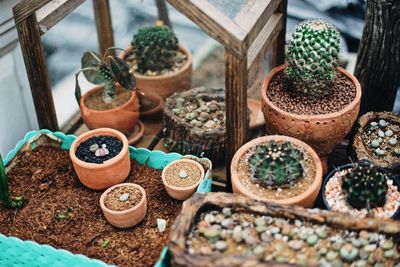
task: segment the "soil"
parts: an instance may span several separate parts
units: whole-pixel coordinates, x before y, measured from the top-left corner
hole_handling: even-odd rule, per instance
[[[121,106],[128,102],[130,100],[132,92],[123,89],[119,87],[117,87],[117,91],[116,98],[110,103],[105,103],[103,100],[103,90],[98,90],[94,92],[87,96],[84,103],[85,106],[90,109],[102,111],[106,110],[110,110]]]
[[[109,209],[116,211],[121,211],[126,210],[132,208],[138,204],[142,198],[142,194],[140,190],[137,188],[133,186],[122,186],[114,189],[109,192],[106,196],[104,202],[105,206]],[[125,194],[128,194],[128,199],[124,201],[120,201],[120,197]]]
[[[343,109],[353,101],[356,95],[356,89],[352,81],[341,72],[337,72],[337,78],[329,95],[317,101],[308,99],[305,95],[299,94],[294,94],[285,80],[284,74],[283,70],[274,76],[267,91],[267,96],[272,103],[280,109],[293,114],[304,115],[319,115],[337,112]]]
[[[75,153],[76,157],[81,160],[88,163],[92,163],[101,164],[106,161],[118,155],[122,149],[123,144],[118,138],[111,136],[95,136],[90,138],[79,144],[79,145]],[[110,153],[103,156],[96,156],[96,150],[105,149]],[[98,149],[91,151],[91,149],[97,144]]]
[[[201,172],[197,166],[193,164],[190,164],[186,162],[177,162],[177,163],[170,165],[165,172],[165,179],[167,184],[178,187],[189,187],[197,183],[201,178]],[[184,178],[180,177],[180,171],[184,171],[187,176]]]
[[[25,240],[33,240],[41,244],[47,244],[104,261],[109,264],[114,264],[120,266],[153,266],[158,259],[163,248],[167,243],[170,228],[181,209],[182,202],[172,199],[165,190],[161,178],[161,171],[152,169],[133,160],[130,175],[125,182],[133,182],[142,186],[147,193],[148,207],[148,212],[144,220],[133,228],[126,230],[122,230],[115,228],[107,222],[102,213],[99,202],[102,192],[88,189],[79,183],[67,151],[51,147],[37,147],[33,152],[20,154],[14,167],[8,173],[11,196],[22,195],[27,199],[26,206],[17,211],[6,208],[0,204],[0,233],[9,236],[15,236]],[[157,217],[167,220],[167,229],[162,234],[157,230]],[[56,218],[59,212],[70,211],[63,221]]]
[[[268,188],[261,185],[252,181],[249,175],[249,167],[247,161],[251,149],[248,150],[248,152],[243,154],[239,160],[238,169],[238,178],[241,183],[245,188],[258,196],[269,199],[285,199],[294,197],[306,191],[311,185],[314,181],[316,171],[315,166],[310,155],[303,149],[292,144],[296,148],[302,151],[304,155],[304,172],[306,176],[297,180],[294,184],[289,187],[275,188]]]

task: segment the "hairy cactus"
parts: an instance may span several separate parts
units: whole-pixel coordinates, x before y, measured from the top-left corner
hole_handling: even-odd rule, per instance
[[[324,96],[328,95],[331,87],[336,76],[336,67],[338,63],[338,57],[340,50],[339,46],[340,42],[339,34],[335,27],[321,20],[310,20],[302,23],[297,27],[288,46],[288,58],[287,56],[288,65],[285,71],[287,79],[292,88],[295,92],[305,94],[311,99],[317,100]]]
[[[355,164],[353,168],[343,177],[342,187],[347,196],[347,202],[353,207],[357,209],[367,208],[368,209],[372,209],[376,207],[380,207],[384,205],[387,191],[388,190],[387,181],[387,175],[377,169],[373,164],[366,163]]]
[[[179,49],[178,44],[178,40],[173,31],[166,26],[151,26],[139,30],[137,34],[134,35],[131,43],[133,47],[135,56],[138,63],[138,71],[145,74],[148,70],[155,71],[161,71],[164,69],[169,69],[173,66],[175,57]]]
[[[250,172],[250,176],[253,182],[255,182],[267,187],[282,187],[291,185],[304,176],[304,170],[303,165],[304,157],[303,152],[293,147],[290,142],[278,143],[272,141],[265,144],[257,145],[248,159],[248,163]]]

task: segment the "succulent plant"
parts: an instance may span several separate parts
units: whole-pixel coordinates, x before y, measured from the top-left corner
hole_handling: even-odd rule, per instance
[[[292,185],[301,178],[304,177],[304,169],[303,165],[304,159],[304,154],[298,149],[293,147],[290,142],[279,143],[272,141],[268,143],[257,145],[248,159],[248,163],[250,174],[252,181],[267,187],[282,187]]]
[[[16,196],[15,198],[11,198],[10,195],[7,176],[5,172],[5,169],[2,157],[0,156],[0,202],[2,202],[5,207],[18,209],[23,207],[25,203],[25,199],[21,196]]]
[[[161,72],[164,69],[169,69],[173,66],[175,57],[179,49],[178,40],[173,31],[166,26],[155,25],[157,26],[146,27],[141,29],[134,35],[131,43],[133,47],[135,56],[138,63],[138,71],[145,74],[148,70]]]
[[[75,74],[76,81],[75,96],[79,104],[81,95],[81,91],[78,80],[78,75],[82,72],[88,81],[95,84],[104,84],[103,101],[106,103],[111,103],[115,98],[117,93],[115,85],[117,81],[121,86],[123,88],[131,91],[135,89],[136,85],[136,81],[133,74],[129,73],[129,66],[120,58],[110,55],[110,52],[116,50],[123,50],[119,48],[108,48],[102,59],[98,54],[93,51],[88,51],[83,54],[81,61],[81,70]]]
[[[336,67],[338,63],[338,57],[340,50],[339,46],[340,42],[339,34],[335,27],[322,20],[317,19],[305,21],[298,26],[293,34],[288,46],[288,58],[287,56],[288,65],[285,71],[287,79],[292,89],[296,92],[305,94],[311,99],[319,99],[324,96],[329,94],[332,84],[336,77]]]
[[[347,196],[347,202],[353,207],[357,209],[363,209],[361,208],[371,209],[382,206],[384,205],[388,188],[387,181],[388,178],[386,174],[381,171],[375,166],[369,163],[358,163],[353,165],[355,166],[343,177],[342,187]]]

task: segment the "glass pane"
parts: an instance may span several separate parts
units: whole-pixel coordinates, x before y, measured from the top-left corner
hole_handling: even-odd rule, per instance
[[[208,2],[209,2],[213,5],[220,11],[228,17],[233,20],[238,14],[248,0],[208,0]]]

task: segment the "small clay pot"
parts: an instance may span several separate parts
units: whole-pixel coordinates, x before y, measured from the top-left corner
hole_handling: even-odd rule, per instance
[[[231,163],[231,179],[233,191],[235,193],[240,193],[257,200],[268,201],[280,204],[289,205],[298,205],[307,208],[311,208],[313,205],[319,193],[322,182],[322,165],[320,159],[315,151],[307,144],[297,139],[291,137],[276,135],[270,136],[263,136],[255,139],[243,145],[235,154]],[[286,199],[270,199],[259,196],[245,188],[240,181],[238,171],[239,161],[242,157],[243,154],[247,153],[250,149],[258,144],[266,143],[271,141],[282,142],[290,142],[298,147],[302,147],[311,158],[315,167],[315,175],[313,183],[302,193],[294,197]]]
[[[185,200],[192,196],[195,192],[198,186],[203,179],[205,174],[204,169],[201,164],[193,160],[189,159],[179,159],[181,160],[177,160],[170,163],[163,169],[162,174],[162,180],[165,188],[168,194],[173,198],[179,200]],[[171,185],[169,185],[166,181],[166,172],[168,168],[179,162],[181,162],[194,165],[195,166],[200,170],[201,174],[201,178],[194,184],[190,186],[186,187],[179,187]]]
[[[184,91],[190,89],[191,85],[192,71],[192,55],[188,49],[182,46],[179,46],[180,51],[187,55],[187,60],[184,66],[176,72],[164,75],[153,76],[149,76],[138,73],[134,73],[136,80],[138,89],[146,94],[155,94],[160,96],[164,99],[170,96],[174,93]],[[130,46],[120,53],[119,57],[124,60],[128,57],[127,56],[133,52],[133,48],[134,47]]]
[[[145,190],[140,186],[136,184],[132,183],[121,183],[123,184],[118,184],[111,187],[104,192],[101,196],[100,201],[100,205],[104,215],[108,222],[114,226],[120,228],[127,228],[135,226],[143,220],[146,214],[147,210],[147,199]],[[119,211],[112,210],[106,207],[104,202],[107,195],[109,193],[114,189],[120,187],[124,187],[128,186],[135,187],[139,189],[142,195],[140,202],[135,206],[125,210]]]
[[[70,148],[69,154],[78,177],[82,184],[93,190],[103,190],[124,181],[129,175],[131,163],[130,162],[128,141],[124,134],[116,130],[108,128],[102,128],[89,131],[81,135],[75,139]],[[77,158],[75,154],[78,147],[81,143],[92,137],[102,135],[113,136],[119,139],[123,144],[122,149],[118,155],[102,163],[103,164],[89,163],[85,162]]]
[[[124,104],[118,107],[112,109],[106,110],[96,110],[88,108],[85,104],[86,99],[91,95],[100,90],[104,90],[104,86],[101,85],[94,88],[87,92],[81,97],[80,102],[80,109],[82,118],[85,123],[89,129],[105,128],[110,128],[115,129],[122,132],[128,136],[134,129],[139,119],[140,112],[139,109],[139,100],[136,92],[134,91],[131,92],[131,98]]]

